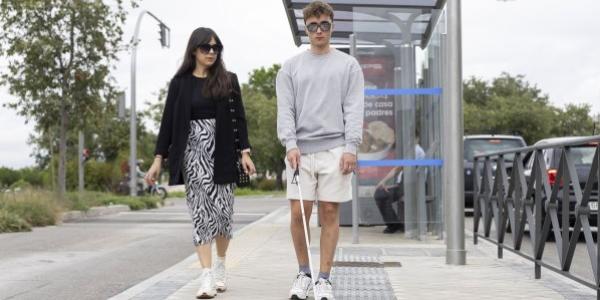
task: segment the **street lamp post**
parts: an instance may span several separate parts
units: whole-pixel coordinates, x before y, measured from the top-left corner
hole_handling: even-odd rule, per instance
[[[446,74],[448,82],[447,98],[448,102],[445,106],[446,112],[444,121],[447,145],[444,162],[446,181],[445,195],[446,201],[447,246],[446,259],[447,264],[458,265],[466,265],[464,222],[464,214],[463,141],[462,84],[462,75],[461,0],[447,0],[448,44],[448,73]]]
[[[138,17],[132,41],[133,46],[132,50],[131,71],[131,87],[130,122],[130,160],[129,164],[130,178],[130,196],[137,196],[137,159],[136,155],[137,147],[137,129],[136,106],[136,64],[138,37],[142,18],[146,13],[159,22],[160,34],[160,42],[163,47],[170,47],[170,29],[163,22],[150,12],[142,9]]]

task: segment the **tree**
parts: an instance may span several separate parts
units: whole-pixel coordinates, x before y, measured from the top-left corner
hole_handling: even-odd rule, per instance
[[[600,132],[600,113],[598,113],[593,117],[594,123],[593,135],[598,135]]]
[[[536,86],[531,86],[522,75],[514,76],[504,73],[497,78],[493,79],[491,83],[475,78],[471,78],[464,83],[464,122],[465,134],[519,134],[529,143],[533,143],[540,139],[552,136],[561,110],[549,104],[548,97],[541,92]]]
[[[546,95],[538,88],[529,84],[522,75],[512,76],[504,72],[498,77],[493,79],[490,83],[476,78],[470,78],[464,82],[464,122],[465,134],[520,134],[530,144],[544,138],[556,136],[577,136],[594,134],[594,120],[591,116],[591,106],[587,104],[569,104],[562,108],[551,105]]]
[[[253,147],[253,158],[259,171],[272,171],[276,173],[277,186],[283,189],[282,173],[285,168],[284,155],[285,157],[285,149],[281,144],[277,137],[277,105],[275,87],[275,81],[280,65],[275,64],[268,68],[262,67],[251,72],[250,75],[249,83],[242,86],[242,92],[245,104],[249,135],[250,141]]]
[[[475,77],[471,77],[463,83],[463,98],[467,105],[469,104],[481,106],[485,105],[489,102],[491,97],[490,92],[490,88],[487,82],[476,78]]]
[[[262,67],[258,69],[253,70],[250,75],[248,86],[256,92],[263,94],[267,99],[276,99],[275,80],[278,72],[281,67],[279,64],[275,64],[268,68]]]
[[[567,104],[564,109],[560,114],[556,123],[555,132],[556,135],[568,135],[581,136],[594,134],[594,121],[591,116],[591,104]]]
[[[3,188],[11,186],[14,183],[18,181],[21,177],[18,171],[5,167],[0,167],[0,191],[1,193]]]
[[[148,107],[143,113],[143,117],[150,121],[155,128],[159,128],[161,121],[163,113],[169,86],[169,82],[167,82],[164,87],[159,90],[156,96],[158,100],[155,104],[148,101],[145,103]]]
[[[10,92],[17,100],[7,105],[14,109],[21,115],[36,122],[36,131],[41,135],[58,136],[59,146],[58,191],[62,197],[65,193],[67,142],[68,133],[71,129],[85,126],[85,121],[101,109],[102,99],[112,92],[109,74],[112,63],[116,60],[123,33],[121,27],[125,19],[125,14],[121,0],[115,0],[115,5],[106,4],[102,1],[71,0],[67,1],[56,0],[34,1],[5,0],[0,2],[0,23],[2,27],[0,38],[0,54],[6,57],[8,62],[8,71],[2,75],[0,83],[8,86]],[[51,133],[58,129],[58,134]]]

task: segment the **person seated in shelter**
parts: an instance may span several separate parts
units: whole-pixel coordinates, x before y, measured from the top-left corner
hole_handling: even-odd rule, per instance
[[[376,187],[376,190],[374,194],[374,199],[386,225],[383,233],[390,234],[402,229],[403,225],[398,216],[403,216],[403,205],[398,205],[398,214],[394,209],[392,204],[400,199],[404,194],[404,186],[402,178],[403,172],[403,166],[393,167],[387,175],[383,177]],[[415,145],[415,159],[424,159],[426,154],[418,142]],[[394,183],[390,185],[386,184],[393,178],[397,178]]]

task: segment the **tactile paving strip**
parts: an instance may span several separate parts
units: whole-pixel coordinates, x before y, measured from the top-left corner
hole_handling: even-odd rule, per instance
[[[387,274],[384,269],[384,263],[381,259],[381,253],[378,249],[358,248],[338,248],[332,274],[332,283],[334,287],[336,299],[392,300],[396,300],[394,293]]]

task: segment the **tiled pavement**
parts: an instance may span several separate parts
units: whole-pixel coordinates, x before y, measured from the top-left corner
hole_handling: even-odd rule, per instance
[[[351,228],[342,228],[336,262],[332,277],[337,299],[595,299],[595,291],[546,270],[540,280],[533,279],[532,263],[506,251],[503,260],[496,259],[496,247],[483,240],[476,247],[472,243],[472,237],[467,234],[467,266],[453,266],[445,264],[445,244],[433,238],[422,242],[405,239],[402,234],[384,235],[380,233],[381,227],[360,228],[361,244],[351,245]],[[218,295],[216,299],[286,299],[288,291],[297,269],[288,227],[289,213],[287,209],[282,208],[238,232],[231,244],[227,258],[228,278],[228,291]],[[192,255],[181,263],[131,288],[112,299],[193,299],[199,284],[197,280],[200,270],[196,257]],[[318,242],[319,236],[316,224],[312,224],[313,231],[312,240]],[[314,266],[318,265],[318,251],[315,244],[311,250],[314,256]]]

